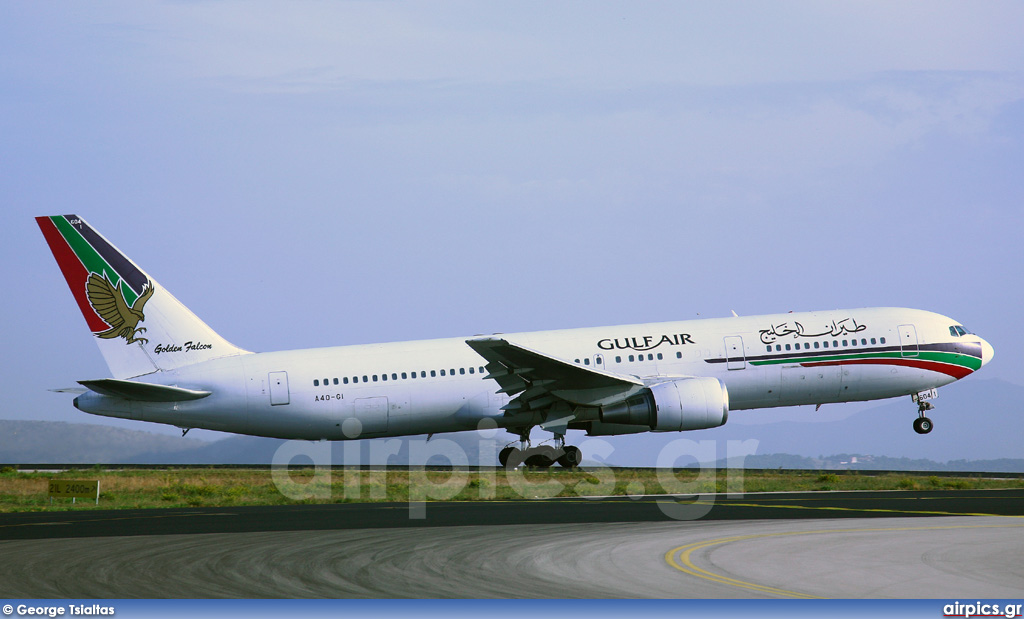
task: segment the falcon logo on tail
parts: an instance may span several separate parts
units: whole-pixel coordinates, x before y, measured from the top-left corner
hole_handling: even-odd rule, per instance
[[[136,342],[148,343],[148,338],[136,337],[139,333],[146,332],[146,328],[137,325],[146,319],[142,309],[155,291],[151,280],[147,280],[141,295],[136,298],[134,304],[129,307],[121,290],[121,281],[115,286],[107,277],[94,272],[88,278],[86,289],[88,300],[93,309],[111,328],[104,331],[94,333],[97,337],[105,339],[124,338],[129,345]]]

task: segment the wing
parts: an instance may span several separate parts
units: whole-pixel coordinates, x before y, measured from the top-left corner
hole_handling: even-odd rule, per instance
[[[119,289],[115,288],[107,278],[94,272],[89,277],[87,283],[87,297],[94,310],[112,329],[104,333],[112,333],[111,337],[116,337],[119,330],[133,317]]]
[[[541,410],[561,400],[577,406],[597,406],[622,399],[641,390],[645,385],[640,379],[581,366],[507,341],[496,336],[467,340],[467,344],[488,361],[486,368],[489,373],[486,377],[496,380],[501,388],[498,392],[508,394],[515,397],[503,408],[507,411]]]

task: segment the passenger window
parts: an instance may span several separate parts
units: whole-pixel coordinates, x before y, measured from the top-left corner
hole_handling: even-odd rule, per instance
[[[658,353],[657,355],[657,359],[660,360],[664,359],[663,358],[663,354],[662,353]]]
[[[347,377],[343,377],[343,384],[349,384],[349,378]]]
[[[368,377],[367,375],[363,375],[362,380],[362,382],[370,382],[368,381]]]
[[[425,372],[427,371],[421,371],[420,373],[420,377],[423,378],[425,378],[427,373]]]
[[[771,345],[767,346],[767,352],[771,352],[772,351],[772,347],[770,346]]]
[[[880,338],[880,343],[884,345],[886,342],[885,336]]]
[[[628,357],[628,361],[631,362],[635,361],[634,360],[634,355],[629,355]]]
[[[378,375],[372,375],[372,378],[373,382],[378,382]]]
[[[333,383],[334,385],[338,385],[339,383],[339,379],[337,378],[333,378]]]
[[[876,344],[876,338],[871,338],[871,344],[874,345]]]
[[[450,369],[449,372],[450,375],[453,376],[455,375],[455,369]]]
[[[838,340],[834,340],[833,342],[833,346],[834,348],[838,348],[839,347],[839,343]]]
[[[323,378],[323,384],[324,386],[328,386],[329,385],[329,381],[326,377],[324,380]]]
[[[791,345],[789,344],[785,344],[785,349],[786,351],[790,351],[791,349]]]
[[[476,373],[475,372],[475,369],[472,367],[469,368],[469,373],[472,374]]]
[[[406,372],[402,372],[401,374],[401,378],[404,380],[407,379],[407,374]]]
[[[647,356],[649,361],[652,361],[654,358],[653,354],[648,354],[648,356]]]
[[[319,386],[319,381],[318,379],[314,379],[313,383],[315,387]]]
[[[388,376],[385,372],[385,374],[382,374],[382,379],[383,381],[387,381],[388,380]]]
[[[616,363],[621,363],[622,361],[622,360],[621,356],[616,356],[615,359]]]
[[[861,340],[861,344],[863,345],[867,345],[867,340],[863,338]]]
[[[852,339],[851,341],[850,339],[851,346],[855,346],[857,345],[857,341],[856,339]]]
[[[459,370],[459,374],[461,375],[465,375],[466,371],[465,372],[465,368],[460,368]]]
[[[480,373],[482,373],[484,372],[484,368],[485,367],[481,366],[479,368]]]
[[[436,377],[436,372],[435,370],[431,370],[430,372],[430,376],[432,377]],[[442,376],[443,374],[443,369],[442,371]]]
[[[414,371],[410,373],[410,378],[412,379],[416,379],[417,377],[417,373],[418,372]]]
[[[584,358],[584,365],[590,366],[590,359],[588,358]]]
[[[391,377],[393,381],[398,379],[397,373],[392,373]]]
[[[446,371],[443,369],[440,370],[440,374],[443,378],[443,376],[446,376]]]
[[[841,345],[845,347],[848,346],[848,342],[847,340],[843,340]]]
[[[823,347],[825,348],[829,348],[829,343],[828,341],[824,341],[823,343]]]
[[[804,345],[804,349],[810,349],[810,344],[805,342]]]
[[[818,349],[819,347],[819,342],[817,341],[815,341],[813,345],[815,349]]]

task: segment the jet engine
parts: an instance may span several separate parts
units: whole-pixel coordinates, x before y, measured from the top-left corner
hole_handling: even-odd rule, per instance
[[[727,422],[729,401],[726,386],[718,379],[707,377],[694,377],[654,384],[626,400],[602,407],[599,418],[602,423],[649,427],[653,431],[678,431],[704,429],[720,426]]]

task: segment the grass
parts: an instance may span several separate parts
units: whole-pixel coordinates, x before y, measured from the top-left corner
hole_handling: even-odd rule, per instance
[[[479,501],[617,495],[795,491],[858,490],[916,490],[1024,488],[1024,479],[991,479],[972,477],[940,477],[926,474],[900,473],[866,475],[800,471],[751,471],[723,470],[698,472],[692,470],[599,468],[571,471],[557,468],[533,471],[442,471],[415,469],[313,471],[308,469],[273,471],[262,469],[219,469],[105,470],[99,468],[55,473],[20,472],[9,468],[0,470],[0,512],[294,504],[426,500]],[[55,499],[51,505],[47,493],[49,479],[100,480],[99,506],[90,499],[80,499],[73,505],[69,499]]]

